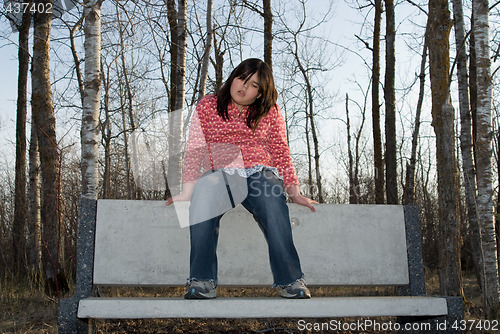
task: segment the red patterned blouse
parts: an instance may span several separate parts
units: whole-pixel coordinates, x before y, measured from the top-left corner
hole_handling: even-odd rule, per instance
[[[287,143],[285,122],[279,107],[273,107],[265,117],[261,119],[255,131],[246,126],[247,107],[240,113],[237,107],[231,103],[228,107],[229,120],[225,121],[217,113],[217,95],[207,95],[198,103],[190,125],[189,135],[187,143],[183,174],[183,182],[195,182],[203,172],[212,169],[228,168],[247,169],[257,166],[275,167],[287,187],[299,183]]]

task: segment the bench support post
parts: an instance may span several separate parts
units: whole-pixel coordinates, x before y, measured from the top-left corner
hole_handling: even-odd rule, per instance
[[[409,286],[402,287],[399,292],[400,295],[413,296],[421,296],[425,295],[425,279],[422,252],[422,243],[418,208],[412,205],[404,206],[404,214],[406,234],[406,238],[408,254]]]
[[[94,289],[93,284],[93,275],[96,221],[97,201],[93,199],[85,198],[81,198],[79,211],[77,245],[76,292],[74,298],[61,299],[59,304],[58,323],[58,327],[59,333],[87,333],[91,330],[90,321],[77,319],[77,314],[78,304],[81,299],[91,297]]]

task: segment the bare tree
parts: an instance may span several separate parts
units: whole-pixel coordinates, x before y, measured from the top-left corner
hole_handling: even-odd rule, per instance
[[[288,26],[282,18],[282,23],[290,37],[288,44],[288,51],[293,58],[304,83],[304,88],[306,111],[306,116],[308,124],[308,131],[306,132],[306,136],[312,135],[312,149],[313,153],[308,155],[313,157],[315,168],[315,179],[317,190],[317,199],[320,203],[324,202],[322,183],[320,168],[320,153],[317,127],[315,119],[314,100],[314,89],[311,80],[312,72],[320,70],[318,71],[327,70],[320,64],[317,65],[309,64],[310,59],[302,59],[301,46],[299,42],[299,37],[310,29],[306,27],[307,16],[306,15],[306,9],[304,1],[301,1],[301,15],[298,28],[294,30]],[[308,172],[312,175],[312,169]]]
[[[246,0],[243,1],[244,6],[245,6],[261,16],[264,20],[264,60],[272,69],[272,53],[273,35],[272,31],[273,21],[272,9],[271,4],[271,0],[262,0],[262,7],[259,6]]]
[[[449,70],[450,66],[449,51],[449,32],[451,27],[450,14],[447,0],[430,0],[429,3],[427,36],[429,49],[430,76],[432,95],[432,124],[436,137],[436,151],[437,165],[440,227],[439,232],[439,241],[440,245],[439,264],[440,290],[442,294],[458,296],[463,294],[461,285],[460,266],[460,251],[458,246],[459,234],[459,205],[458,176],[454,140],[455,136],[454,129],[454,110],[450,102],[449,85]]]
[[[427,44],[427,38],[424,38],[424,44],[420,69],[419,80],[419,95],[416,108],[414,126],[412,137],[412,142],[410,160],[406,168],[406,180],[403,195],[403,204],[414,204],[415,186],[415,178],[416,160],[418,143],[421,121],[421,115],[422,107],[425,91],[425,77],[427,54],[428,47]]]
[[[14,268],[16,274],[21,279],[27,275],[26,246],[27,201],[26,188],[26,131],[27,109],[27,88],[29,64],[30,59],[29,54],[29,33],[32,17],[30,11],[24,11],[22,18],[22,23],[17,28],[19,32],[18,60],[19,64],[18,81],[16,128],[15,196],[14,220],[13,223],[12,237]]]
[[[58,293],[67,288],[67,282],[60,261],[62,243],[60,238],[61,234],[60,209],[59,154],[56,137],[55,119],[50,78],[49,56],[50,36],[52,21],[52,14],[43,11],[34,13],[34,31],[32,85],[32,111],[35,116],[35,125],[37,130],[40,155],[42,184],[42,201],[41,208],[42,230],[42,251],[43,271],[48,293]],[[45,6],[52,4],[52,0],[36,1],[35,4]]]
[[[206,28],[206,33],[205,46],[202,61],[202,65],[201,69],[198,99],[199,101],[205,95],[207,78],[208,76],[208,71],[211,49],[212,49],[213,37],[212,17],[213,9],[213,0],[208,0],[207,3]]]
[[[373,44],[372,55],[373,60],[372,69],[372,128],[373,134],[374,156],[375,180],[375,195],[376,203],[380,204],[384,204],[384,163],[382,151],[382,143],[380,125],[380,106],[379,102],[380,72],[380,44],[381,18],[383,10],[382,0],[375,0],[374,3],[375,10],[374,19]]]
[[[393,0],[385,0],[386,8],[386,67],[384,93],[386,112],[385,124],[386,138],[385,160],[386,164],[386,195],[388,204],[398,204],[398,198],[397,176],[396,121],[395,98],[395,13]]]
[[[171,27],[172,44],[171,49],[172,56],[171,71],[174,82],[170,98],[174,100],[170,103],[171,107],[169,111],[169,154],[167,174],[169,191],[174,194],[179,192],[182,166],[182,160],[181,156],[183,132],[183,110],[185,102],[185,83],[187,42],[186,35],[187,28],[186,23],[187,11],[186,4],[186,0],[178,0],[178,9],[175,13],[170,7],[173,5],[169,3],[169,20]],[[174,2],[169,0],[168,3]],[[171,17],[175,14],[175,17]]]
[[[359,163],[359,133],[356,139],[355,157],[354,158],[351,146],[351,126],[350,122],[349,101],[349,97],[346,93],[346,100],[345,104],[346,108],[346,121],[347,139],[348,161],[349,187],[349,204],[358,204],[360,195],[360,184],[358,175]]]

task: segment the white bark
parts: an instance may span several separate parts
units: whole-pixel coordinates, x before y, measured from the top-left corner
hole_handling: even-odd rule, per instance
[[[476,268],[476,275],[482,277],[482,261],[480,249],[480,240],[478,223],[476,205],[476,176],[473,158],[472,141],[472,121],[469,97],[468,69],[465,39],[465,33],[462,2],[461,0],[453,0],[454,27],[455,33],[455,40],[457,51],[457,70],[459,97],[460,121],[461,126],[460,137],[460,143],[463,167],[463,174],[465,190],[465,196],[467,212],[468,225],[471,235],[471,240],[473,256],[473,260]],[[482,288],[482,278],[480,283]]]
[[[100,64],[101,52],[101,0],[85,0],[84,5],[85,29],[85,69],[83,107],[81,135],[81,147],[82,161],[81,165],[82,179],[82,197],[97,199],[98,177],[98,123],[100,103],[101,87],[101,68]]]
[[[492,176],[492,95],[489,32],[489,9],[487,0],[473,0],[474,29],[476,41],[475,47],[476,55],[477,81],[477,114],[476,161],[478,194],[477,203],[480,226],[484,271],[484,291],[487,301],[487,311],[490,315],[500,304],[499,281],[495,228]]]

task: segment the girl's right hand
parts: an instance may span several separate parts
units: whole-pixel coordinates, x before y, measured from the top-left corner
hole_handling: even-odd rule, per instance
[[[194,183],[184,183],[183,185],[183,189],[181,193],[168,199],[167,198],[166,205],[170,205],[174,203],[172,202],[188,201],[192,198],[191,197],[194,187]]]
[[[166,205],[170,205],[174,203],[172,202],[189,201],[191,196],[189,194],[189,196],[183,193],[180,194],[175,196],[171,198],[167,199],[166,204]]]

